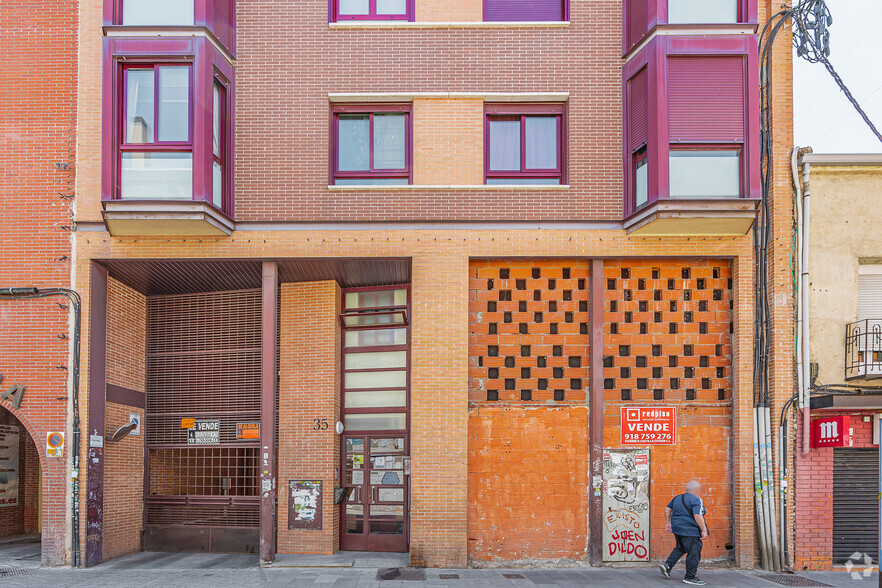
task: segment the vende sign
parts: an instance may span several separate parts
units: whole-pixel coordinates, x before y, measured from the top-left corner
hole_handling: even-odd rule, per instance
[[[676,407],[640,407],[622,406],[621,411],[621,445],[674,445],[676,441]]]
[[[827,447],[842,447],[850,445],[850,416],[839,416],[812,420],[811,445],[814,448]]]

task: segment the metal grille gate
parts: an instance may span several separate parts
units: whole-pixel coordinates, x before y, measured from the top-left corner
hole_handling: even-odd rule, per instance
[[[260,423],[261,329],[261,290],[238,291],[149,297],[148,302],[146,411],[145,420],[147,463],[145,507],[146,550],[256,553],[259,543],[259,440],[237,438],[238,423]],[[188,445],[187,419],[220,423],[218,444]]]
[[[855,553],[868,554],[875,563],[878,559],[878,504],[879,480],[878,449],[835,448],[834,453],[833,486],[833,564],[842,564],[848,561]],[[861,564],[864,558],[860,556],[856,563]]]

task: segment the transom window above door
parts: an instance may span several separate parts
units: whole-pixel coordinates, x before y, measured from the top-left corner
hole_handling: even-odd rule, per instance
[[[333,6],[332,21],[373,20],[413,20],[413,0],[333,0]]]

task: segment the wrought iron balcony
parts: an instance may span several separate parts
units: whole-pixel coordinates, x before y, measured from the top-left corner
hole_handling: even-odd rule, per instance
[[[846,380],[855,379],[867,379],[882,378],[882,319],[867,319],[847,325],[846,338],[845,369]]]

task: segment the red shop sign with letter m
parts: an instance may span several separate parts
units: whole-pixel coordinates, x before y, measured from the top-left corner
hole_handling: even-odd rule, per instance
[[[621,445],[674,445],[676,441],[676,407],[651,407],[621,406]]]
[[[829,447],[842,447],[850,445],[850,420],[849,416],[832,417],[812,420],[811,439],[811,446],[814,448]]]

